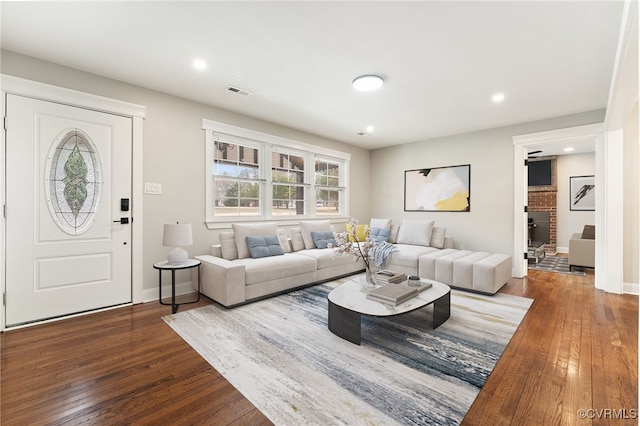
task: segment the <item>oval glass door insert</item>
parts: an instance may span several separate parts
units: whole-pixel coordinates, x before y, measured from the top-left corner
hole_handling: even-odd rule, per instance
[[[46,185],[48,206],[56,224],[65,232],[71,235],[79,235],[87,231],[94,222],[100,204],[102,185],[102,168],[99,154],[95,145],[89,136],[80,129],[65,130],[54,142],[47,163],[47,168],[45,176],[48,176]]]

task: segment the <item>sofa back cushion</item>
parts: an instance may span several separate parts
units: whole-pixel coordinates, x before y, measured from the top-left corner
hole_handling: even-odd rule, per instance
[[[595,225],[585,225],[581,236],[582,239],[595,239]]]
[[[273,223],[261,223],[233,224],[232,225],[234,235],[238,253],[238,258],[241,259],[250,257],[250,255],[247,244],[246,239],[247,236],[267,236],[278,235],[278,230],[277,225],[274,221]]]
[[[328,220],[317,220],[315,221],[308,221],[300,222],[300,228],[302,236],[303,241],[306,249],[311,249],[316,248],[316,246],[311,235],[311,231],[332,231],[330,221]]]
[[[397,243],[424,246],[429,246],[431,241],[431,237],[434,225],[434,221],[418,220],[409,220],[405,219],[400,228],[397,240]]]
[[[246,236],[246,242],[251,258],[258,258],[282,255],[284,255],[284,251],[279,241],[278,235],[270,235],[266,236]]]

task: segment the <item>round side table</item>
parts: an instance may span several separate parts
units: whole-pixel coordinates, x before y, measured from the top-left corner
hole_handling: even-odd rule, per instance
[[[196,259],[187,259],[186,261],[178,264],[171,264],[166,260],[158,262],[153,265],[154,269],[159,269],[159,303],[163,305],[172,305],[172,314],[176,313],[180,305],[196,303],[200,300],[201,282],[201,269],[200,271],[201,261]],[[175,271],[177,270],[190,269],[195,267],[198,267],[198,291],[196,300],[190,302],[176,303],[175,298]],[[171,304],[162,302],[162,272],[166,270],[171,271],[171,288],[172,286]]]

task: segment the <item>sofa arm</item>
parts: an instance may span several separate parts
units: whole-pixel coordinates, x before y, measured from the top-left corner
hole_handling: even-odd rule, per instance
[[[580,234],[574,234],[569,241],[569,257],[568,262],[570,266],[595,267],[595,239],[582,239]]]
[[[220,244],[215,244],[210,246],[210,255],[215,257],[222,258],[222,249]]]
[[[202,262],[201,267],[201,293],[227,307],[239,304],[246,301],[245,290],[245,266],[240,264],[220,258],[208,255],[194,256]],[[195,279],[191,282],[197,282]]]

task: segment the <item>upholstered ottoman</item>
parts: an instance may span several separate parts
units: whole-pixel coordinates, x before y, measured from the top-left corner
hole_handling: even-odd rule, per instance
[[[437,281],[449,285],[453,285],[454,262],[469,255],[473,254],[473,252],[466,250],[457,250],[434,259],[435,269],[435,281]]]
[[[494,294],[507,283],[512,274],[512,257],[504,254],[493,254],[478,261],[473,264],[473,271],[472,290],[485,293]]]
[[[455,260],[453,267],[452,286],[462,288],[472,289],[473,283],[473,264],[491,255],[490,253],[482,252],[474,252],[466,256]]]
[[[456,249],[443,249],[419,256],[418,261],[418,275],[422,278],[430,279],[435,280],[436,263],[435,263],[438,258],[460,251]]]

